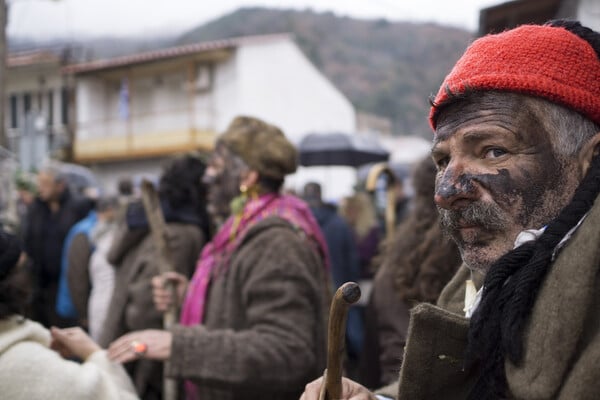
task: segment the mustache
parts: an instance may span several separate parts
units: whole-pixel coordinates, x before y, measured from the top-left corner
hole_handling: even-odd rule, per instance
[[[478,226],[490,231],[499,231],[507,229],[510,223],[509,219],[498,205],[481,202],[474,202],[464,208],[457,210],[449,210],[438,207],[442,229],[447,233],[452,233],[462,226],[469,225],[473,225]]]

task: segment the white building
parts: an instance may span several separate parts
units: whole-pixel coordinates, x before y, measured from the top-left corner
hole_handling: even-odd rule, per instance
[[[43,162],[51,153],[64,151],[68,149],[70,140],[69,129],[69,123],[71,107],[68,77],[60,73],[63,62],[61,56],[52,51],[46,50],[38,50],[26,52],[10,54],[7,60],[7,66],[5,116],[5,125],[8,141],[8,150],[17,156],[21,168],[28,170],[39,168]]]
[[[125,175],[155,174],[159,172],[161,159],[172,154],[193,150],[210,150],[218,133],[223,131],[236,115],[249,115],[261,118],[280,127],[295,144],[305,133],[317,131],[355,131],[355,112],[351,103],[306,58],[289,35],[266,35],[213,41],[165,49],[128,56],[73,65],[63,68],[64,74],[75,76],[75,124],[74,157],[76,162],[89,165],[99,176],[108,191],[114,188],[118,178]]]

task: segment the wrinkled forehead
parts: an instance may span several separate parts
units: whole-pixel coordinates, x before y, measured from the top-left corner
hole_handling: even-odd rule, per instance
[[[509,92],[473,92],[453,99],[440,109],[437,126],[434,135],[433,145],[439,142],[445,141],[457,132],[471,125],[477,125],[483,127],[490,127],[497,126],[509,131],[517,133],[530,131],[532,125],[539,125],[539,119],[533,109],[528,97],[523,95]]]

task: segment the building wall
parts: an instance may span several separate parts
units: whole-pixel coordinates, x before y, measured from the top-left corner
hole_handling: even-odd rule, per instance
[[[62,108],[66,106],[67,101],[63,99],[66,86],[57,64],[34,64],[21,67],[12,67],[8,69],[6,83],[5,124],[8,140],[9,150],[17,156],[21,167],[28,170],[40,167],[44,160],[48,158],[52,150],[66,144],[66,119]]]
[[[157,76],[135,77],[136,69],[130,69],[129,74],[134,77],[130,83],[131,110],[132,120],[129,129],[133,142],[128,144],[138,149],[142,146],[164,149],[189,137],[190,132],[212,132],[213,136],[204,135],[205,143],[214,143],[214,133],[224,131],[235,116],[243,114],[255,116],[277,125],[296,143],[308,132],[323,131],[355,132],[355,112],[353,106],[308,60],[293,42],[285,40],[241,45],[233,52],[232,56],[211,66],[209,84],[190,88],[190,68],[184,68]],[[77,105],[80,124],[102,115],[110,120],[122,121],[118,114],[120,97],[118,88],[102,83],[105,89],[99,89],[92,79],[83,76],[78,83]],[[290,184],[296,189],[316,176],[327,180],[321,180],[327,197],[333,199],[350,194],[356,179],[354,170],[345,167],[341,173],[329,168],[325,170],[303,169],[289,178]],[[147,160],[115,161],[94,164],[93,168],[107,187],[114,186],[116,177],[127,171],[157,171],[158,167]],[[128,133],[98,132],[99,136],[84,133],[80,138],[116,135],[122,139],[119,145],[124,149]],[[115,148],[115,144],[105,141],[93,143],[92,149]],[[196,81],[200,81],[199,76],[206,73],[198,68]],[[116,153],[124,158],[128,152],[120,150]],[[166,156],[165,152],[154,156]]]
[[[227,127],[233,118],[241,113],[241,96],[240,81],[241,67],[237,60],[237,56],[234,51],[234,55],[225,61],[215,65],[213,69],[213,82],[212,86],[214,103],[214,129],[218,132],[223,132]]]
[[[76,131],[77,139],[83,140],[103,137],[105,135],[116,134],[112,129],[103,129],[103,125],[108,116],[107,113],[106,89],[103,81],[95,77],[85,77],[77,82],[75,93],[76,99]]]
[[[104,159],[108,160],[157,156],[211,146],[214,139],[213,127],[214,121],[213,95],[211,90],[196,86],[191,80],[189,65],[182,65],[179,69],[157,70],[154,74],[142,73],[136,68],[111,74],[109,78],[102,78],[92,75],[84,75],[77,79],[77,136],[75,150],[76,158],[82,162],[94,162]]]
[[[23,113],[23,94],[31,94],[32,108],[39,111],[43,111],[44,115],[47,116],[48,108],[48,94],[52,92],[53,100],[53,111],[52,120],[55,125],[60,125],[61,120],[60,99],[61,91],[64,85],[58,66],[49,67],[11,68],[7,72],[6,89],[7,101],[6,105],[7,109],[7,125],[10,129],[10,95],[16,95],[18,99],[18,106],[19,112]],[[41,93],[41,105],[38,100],[40,97]]]
[[[221,111],[217,128],[224,129],[235,115],[244,114],[259,117],[280,127],[293,142],[297,142],[308,132],[339,130],[349,132],[355,131],[355,113],[352,105],[309,61],[294,43],[288,40],[281,40],[265,43],[244,45],[238,48],[231,62],[235,63],[237,91],[230,94],[238,98],[232,104],[218,103]]]
[[[577,16],[577,18],[583,25],[591,28],[596,31],[600,31],[600,3],[596,0],[580,0]]]

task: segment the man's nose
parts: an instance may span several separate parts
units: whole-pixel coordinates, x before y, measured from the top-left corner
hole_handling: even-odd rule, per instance
[[[434,201],[440,207],[446,209],[459,209],[476,200],[478,195],[477,188],[473,180],[468,174],[462,173],[454,169],[447,169],[442,175],[438,177],[436,183]]]

